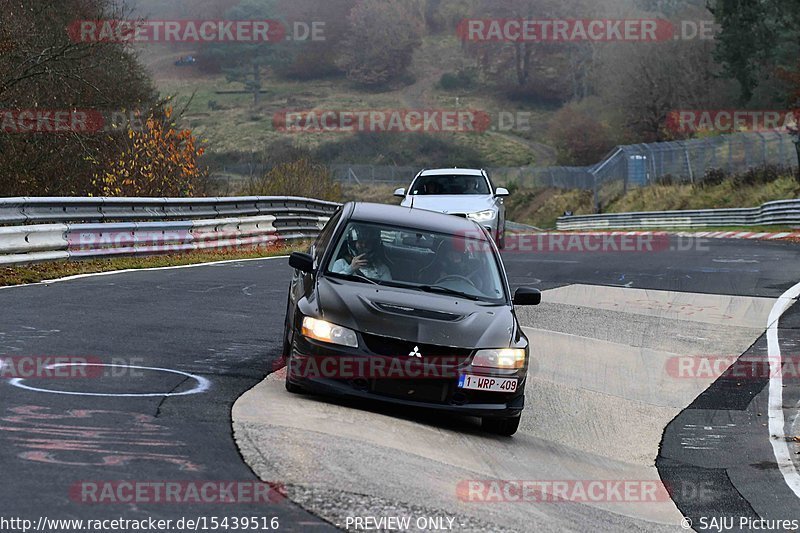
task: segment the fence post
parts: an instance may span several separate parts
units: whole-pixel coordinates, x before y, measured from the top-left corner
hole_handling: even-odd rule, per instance
[[[681,142],[684,152],[690,180],[693,185],[695,183],[695,179],[687,144],[686,142]]]

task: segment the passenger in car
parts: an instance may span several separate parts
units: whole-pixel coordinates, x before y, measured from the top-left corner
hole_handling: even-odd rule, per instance
[[[371,279],[387,281],[392,279],[391,271],[386,263],[379,231],[373,228],[365,226],[358,226],[349,230],[346,246],[343,247],[343,256],[336,261],[332,268],[333,272],[347,275],[360,274]]]

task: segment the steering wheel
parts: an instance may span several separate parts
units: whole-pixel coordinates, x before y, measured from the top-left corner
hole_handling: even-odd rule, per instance
[[[451,279],[458,280],[466,282],[473,287],[477,289],[477,287],[473,281],[467,277],[459,275],[448,275],[441,278],[434,283],[438,285],[445,281]]]

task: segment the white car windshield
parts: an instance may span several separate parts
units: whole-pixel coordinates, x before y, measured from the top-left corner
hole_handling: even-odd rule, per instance
[[[412,288],[426,292],[446,294],[495,303],[505,302],[506,296],[495,252],[485,235],[477,231],[468,235],[453,235],[380,225],[371,223],[351,222],[334,248],[334,252],[327,266],[326,273],[333,276],[392,286]]]
[[[487,181],[483,176],[477,175],[432,175],[430,176],[421,176],[417,178],[412,187],[411,194],[414,195],[486,195],[491,194]]]

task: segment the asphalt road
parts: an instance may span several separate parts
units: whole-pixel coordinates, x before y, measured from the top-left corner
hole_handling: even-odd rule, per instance
[[[287,500],[266,504],[88,504],[75,497],[74,487],[88,481],[253,481],[257,479],[240,454],[231,432],[231,412],[235,400],[266,377],[278,352],[289,271],[283,258],[221,265],[116,274],[0,290],[0,352],[6,356],[90,356],[107,363],[130,364],[163,370],[118,371],[122,375],[82,380],[27,380],[23,385],[67,393],[142,394],[179,393],[198,388],[204,378],[210,386],[203,392],[180,396],[88,396],[27,390],[5,381],[0,384],[0,451],[5,479],[0,517],[99,518],[190,517],[279,516],[282,530],[324,530],[332,527],[316,515],[326,516],[291,485],[285,491],[303,506]],[[504,257],[513,286],[531,285],[549,289],[580,285],[775,299],[800,280],[800,248],[785,243],[673,240],[669,250],[647,253],[509,253]],[[734,514],[750,509],[760,516],[779,516],[781,508],[800,519],[775,468],[770,466],[769,437],[758,417],[765,389],[748,383],[749,397],[738,401],[736,413],[753,419],[736,426],[727,452],[698,458],[674,429],[698,406],[687,400],[667,427],[657,470],[662,479],[698,479],[697,465],[732,481],[709,485],[705,509],[686,499],[675,501],[678,514],[699,517],[720,502],[730,502],[718,509]],[[573,302],[549,306],[546,330],[558,330],[559,313],[565,313],[583,337],[597,339],[610,331],[630,345],[642,339],[620,330],[621,319],[644,320],[657,335],[681,330],[678,321],[655,331],[653,325],[677,317],[649,316],[645,312],[585,306]],[[553,436],[531,434],[537,446],[503,443],[505,450],[519,460],[534,463],[548,460],[555,465],[577,461],[592,464],[573,433]],[[568,529],[618,529],[642,519],[657,526],[668,521],[648,519],[648,512],[598,507],[587,511],[558,509],[549,514],[568,516]],[[497,448],[467,424],[405,418],[402,423],[464,434],[454,443],[489,453]],[[303,435],[286,431],[279,442],[293,453],[303,449],[312,465],[315,450],[331,445],[329,441],[302,441]],[[790,350],[797,344],[798,315],[791,309],[780,327],[781,342]],[[729,394],[701,394],[703,410],[731,414]],[[368,414],[351,407],[337,406],[352,420],[403,416],[384,412]],[[796,391],[790,382],[785,397],[788,424],[793,424]],[[622,412],[607,424],[640,425],[636,412]],[[469,524],[502,524],[502,516],[486,510],[487,519]],[[423,487],[431,487],[421,471],[404,472]],[[710,335],[717,327],[706,319],[692,324]],[[262,449],[264,463],[275,466],[282,463]],[[530,515],[547,519],[549,513],[531,507]],[[623,463],[641,469],[636,457],[625,457]],[[602,449],[594,463],[613,460]],[[750,449],[757,461],[736,457]],[[383,509],[386,502],[376,498],[372,511]],[[328,501],[335,503],[342,493],[327,493]],[[612,322],[592,322],[604,312]],[[606,522],[582,523],[586,515]],[[201,379],[170,373],[164,370],[181,371]],[[737,347],[746,336],[730,341]]]

